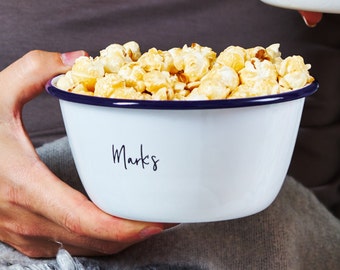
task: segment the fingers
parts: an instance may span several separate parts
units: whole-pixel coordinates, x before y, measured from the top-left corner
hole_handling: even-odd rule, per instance
[[[116,253],[127,247],[128,244],[95,239],[74,234],[66,230],[60,226],[39,215],[27,211],[23,208],[15,205],[8,205],[11,209],[0,221],[1,230],[0,233],[0,239],[9,244],[25,255],[32,257],[55,257],[56,254],[61,245],[73,255],[92,255],[90,256]],[[5,202],[0,205],[2,213],[5,209],[4,209]],[[18,218],[20,215],[20,221]]]
[[[301,11],[299,11],[300,14],[304,20],[307,26],[311,27],[315,27],[322,19],[323,14],[319,12]]]
[[[70,67],[75,59],[80,56],[87,54],[83,51],[79,51],[62,54],[36,50],[28,53],[9,66],[0,73],[0,82],[2,87],[0,91],[0,97],[3,102],[8,102],[10,107],[18,104],[21,105],[31,99],[39,93],[41,92],[47,80],[56,75],[67,71]]]
[[[19,167],[14,171],[12,169],[11,178],[15,179],[16,187],[11,193],[9,200],[16,204],[20,205],[30,211],[45,217],[73,234],[100,240],[127,243],[131,244],[161,232],[163,229],[163,224],[140,222],[126,220],[109,215],[105,213],[98,208],[82,194],[68,186],[56,177],[43,163],[38,160],[24,158],[15,160]],[[26,168],[24,172],[22,168]]]
[[[30,197],[37,198],[31,203],[32,210],[46,217],[75,234],[102,240],[127,243],[132,243],[146,238],[163,230],[163,225],[156,223],[149,223],[126,220],[109,215],[105,213],[98,208],[82,194],[63,183],[47,170],[43,170],[40,165],[30,171],[34,174],[30,177],[34,178],[39,177],[42,181],[36,181],[30,185]],[[43,194],[40,190],[44,190]]]
[[[42,91],[44,85],[50,78],[59,73],[66,72],[70,67],[77,57],[87,54],[83,51],[79,51],[61,54],[35,50],[28,53],[18,60],[0,72],[0,98],[1,102],[0,111],[0,130],[2,138],[0,142],[6,145],[10,153],[15,153],[14,149],[9,147],[10,140],[15,146],[20,140],[25,147],[30,146],[29,140],[26,136],[22,126],[21,117],[21,111],[24,104]],[[16,137],[15,139],[10,137]]]
[[[81,194],[65,185],[65,190],[60,195],[56,183],[54,186],[47,178],[48,188],[37,178],[39,188],[36,192],[32,192],[31,187],[36,190],[34,183],[25,178],[29,185],[25,189],[20,187],[21,183],[17,183],[17,190],[11,192],[11,198],[8,198],[8,193],[1,189],[0,206],[0,211],[1,215],[0,224],[0,240],[9,244],[28,256],[35,257],[46,257],[55,256],[58,246],[54,242],[61,242],[69,252],[74,255],[93,255],[114,254],[139,241],[163,230],[160,225],[154,230],[148,231],[151,225],[121,219],[107,215],[98,209]],[[78,201],[81,204],[85,202],[90,206],[84,208],[84,212],[79,211],[77,205]],[[54,198],[57,198],[58,205],[55,205]],[[71,203],[70,195],[75,204]],[[64,192],[69,189],[73,192]]]

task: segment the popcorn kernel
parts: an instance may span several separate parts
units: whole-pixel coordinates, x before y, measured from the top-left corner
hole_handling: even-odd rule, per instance
[[[142,54],[138,43],[131,41],[122,45],[118,44],[112,44],[100,51],[100,55],[95,58],[83,56],[77,59],[72,69],[60,77],[57,83],[58,88],[79,94],[90,95],[109,98],[156,100],[204,100],[234,98],[243,98],[275,94],[301,88],[315,80],[309,73],[311,65],[304,63],[304,59],[300,56],[290,56],[283,59],[279,50],[280,44],[276,43],[265,48],[261,46],[246,49],[239,46],[229,46],[218,55],[210,48],[194,43],[189,46],[185,45],[181,48],[174,48],[164,51],[153,48]]]

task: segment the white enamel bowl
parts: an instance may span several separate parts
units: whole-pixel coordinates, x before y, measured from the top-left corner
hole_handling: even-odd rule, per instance
[[[107,213],[128,219],[159,222],[203,222],[233,219],[257,213],[270,205],[277,195],[283,183],[291,158],[296,139],[305,97],[315,92],[319,86],[316,82],[300,90],[277,95],[245,99],[206,101],[145,101],[113,99],[84,96],[67,92],[54,87],[57,77],[45,85],[48,92],[59,99],[69,141],[79,175],[90,198],[97,206]]]
[[[267,4],[275,6],[284,8],[297,10],[312,11],[318,12],[331,13],[340,14],[340,1],[338,0],[260,0],[263,2]]]

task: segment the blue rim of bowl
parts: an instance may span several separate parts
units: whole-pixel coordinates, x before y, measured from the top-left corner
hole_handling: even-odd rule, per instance
[[[196,100],[174,101],[141,100],[107,98],[83,95],[70,92],[55,87],[55,84],[59,76],[56,76],[47,82],[45,89],[49,94],[62,100],[78,103],[99,106],[124,108],[145,109],[162,109],[177,110],[210,109],[217,109],[228,108],[245,107],[272,104],[285,102],[306,97],[311,95],[317,91],[319,87],[319,83],[315,81],[300,89],[286,92],[278,94],[245,98],[212,100]]]

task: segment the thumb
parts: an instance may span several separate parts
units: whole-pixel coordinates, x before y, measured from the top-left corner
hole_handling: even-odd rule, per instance
[[[78,51],[62,54],[58,53],[35,50],[28,53],[9,66],[0,73],[0,82],[3,88],[0,94],[1,101],[7,101],[10,107],[15,108],[15,105],[21,106],[41,92],[47,80],[56,75],[68,71],[76,58],[86,54],[84,51]]]

